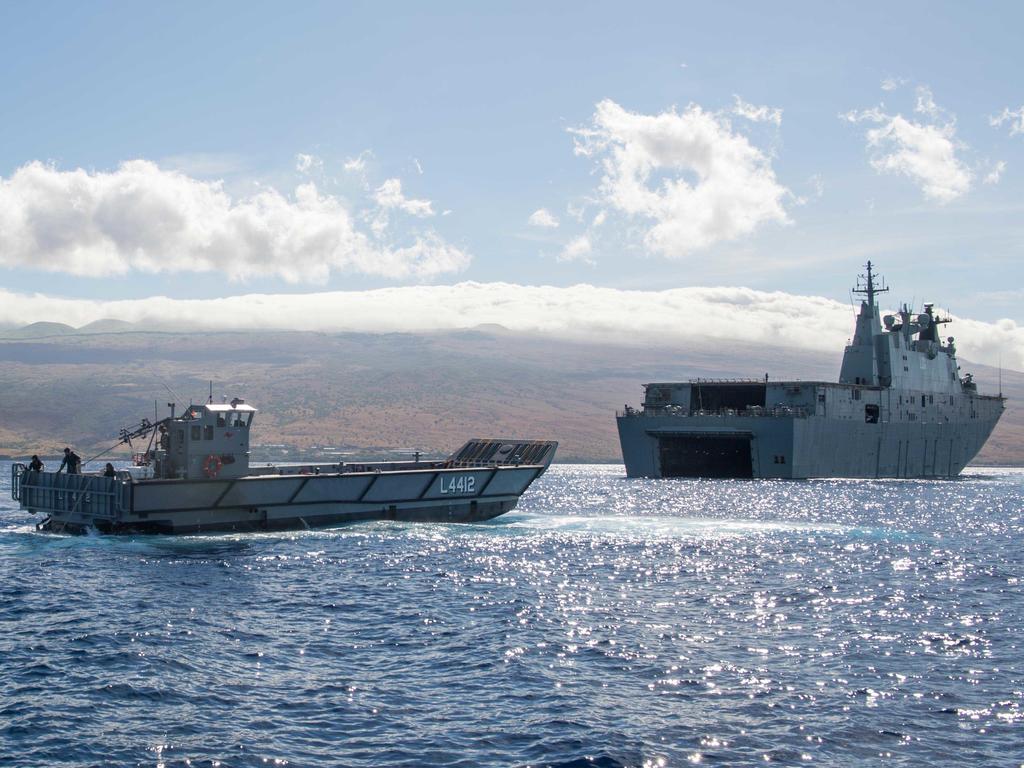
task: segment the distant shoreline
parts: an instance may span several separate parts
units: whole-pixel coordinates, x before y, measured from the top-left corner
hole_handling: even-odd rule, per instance
[[[255,459],[251,461],[251,465],[280,464],[297,464],[310,463],[325,464],[323,457],[305,457],[297,456],[277,459]],[[572,460],[560,461],[556,459],[551,466],[611,466],[622,465],[622,461],[597,460]],[[987,462],[983,463],[969,463],[964,469],[1024,469],[1024,463],[1000,463]],[[31,459],[32,454],[16,456],[0,454],[0,461],[5,461],[13,463],[20,462],[24,463]],[[52,462],[60,462],[64,456],[58,454],[40,455],[40,459],[45,463]],[[107,454],[101,459],[112,461],[127,461],[128,457],[121,455]],[[898,479],[896,478],[850,478],[854,479]],[[898,478],[902,479],[920,479],[918,478]]]

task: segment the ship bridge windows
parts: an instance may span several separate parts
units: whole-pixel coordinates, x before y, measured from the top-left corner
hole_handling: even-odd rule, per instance
[[[203,435],[203,440],[213,440],[214,434],[214,429],[212,425],[206,425],[203,429],[204,434]]]
[[[254,415],[252,411],[219,411],[216,413],[215,426],[218,428],[245,428],[249,426]]]
[[[227,416],[227,426],[234,428],[243,428],[248,427],[252,417],[252,413],[246,413],[236,412]]]
[[[201,439],[201,427],[198,425],[192,425],[190,428],[190,440],[197,441]]]

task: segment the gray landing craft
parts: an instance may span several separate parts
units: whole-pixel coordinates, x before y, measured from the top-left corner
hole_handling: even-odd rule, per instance
[[[938,317],[929,303],[919,315],[905,307],[881,321],[875,296],[889,289],[877,286],[870,262],[855,291],[863,296],[852,343],[846,347],[838,382],[749,380],[745,381],[697,380],[684,383],[647,383],[642,409],[626,408],[616,419],[628,477],[697,477],[786,478],[837,477],[904,478],[957,476],[982,447],[1005,409],[1003,396],[980,395],[970,374],[960,377],[953,337],[941,340],[938,326],[950,321]]]
[[[437,522],[477,522],[511,511],[527,487],[549,467],[558,444],[554,442],[505,439],[473,439],[443,461],[361,461],[352,463],[251,467],[249,463],[249,434],[256,409],[237,398],[230,403],[189,406],[183,415],[152,423],[144,421],[132,430],[122,430],[122,442],[149,438],[149,450],[136,457],[135,466],[112,477],[35,472],[18,463],[12,467],[12,495],[23,509],[46,516],[37,527],[52,532],[80,533],[92,528],[105,533],[193,533],[213,531],[252,531],[310,527],[369,520]]]

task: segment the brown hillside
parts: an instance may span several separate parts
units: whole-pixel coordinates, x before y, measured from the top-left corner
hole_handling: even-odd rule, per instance
[[[637,404],[644,382],[710,376],[835,379],[840,357],[781,348],[770,349],[739,343],[636,347],[575,343],[489,330],[442,334],[205,333],[201,334],[109,333],[0,341],[0,454],[54,453],[66,443],[95,452],[115,442],[118,428],[154,414],[154,400],[163,416],[166,402],[205,401],[212,378],[216,397],[242,396],[261,409],[254,435],[254,443],[292,445],[303,451],[319,445],[348,448],[384,447],[446,453],[471,435],[509,435],[559,439],[559,460],[620,461],[613,413],[625,403]],[[1024,464],[1024,374],[1003,372],[1003,389],[1010,399],[1005,416],[979,458],[981,463]],[[975,371],[983,391],[996,391],[996,371],[963,363],[964,369]]]

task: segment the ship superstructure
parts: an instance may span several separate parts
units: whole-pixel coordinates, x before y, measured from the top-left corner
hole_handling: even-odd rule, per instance
[[[938,330],[950,320],[940,317],[931,303],[915,314],[906,305],[881,319],[876,297],[889,289],[877,283],[870,261],[854,292],[863,296],[852,341],[846,346],[838,382],[749,380],[737,381],[711,380],[646,384],[642,408],[626,408],[617,418],[623,456],[629,477],[718,477],[775,478],[846,477],[952,477],[959,473],[984,445],[1005,408],[1003,395],[980,395],[970,373],[961,376],[953,337],[942,339]]]
[[[38,528],[55,532],[81,533],[91,528],[106,533],[193,533],[213,531],[251,531],[311,527],[369,520],[436,522],[478,522],[510,511],[528,486],[548,468],[558,444],[552,441],[509,439],[472,439],[444,460],[377,461],[251,466],[248,438],[257,409],[236,398],[229,403],[190,405],[183,414],[163,419],[120,431],[123,443],[149,439],[145,452],[136,455],[134,465],[111,476],[34,471],[20,463],[12,466],[12,495],[24,510],[44,516]]]

